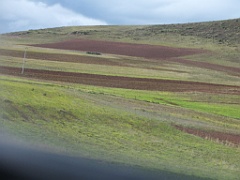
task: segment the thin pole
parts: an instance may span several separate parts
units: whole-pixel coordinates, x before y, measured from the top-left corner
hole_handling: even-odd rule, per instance
[[[25,48],[24,57],[23,58],[22,69],[21,74],[25,73],[24,72],[24,68],[25,64],[26,54],[27,48]]]

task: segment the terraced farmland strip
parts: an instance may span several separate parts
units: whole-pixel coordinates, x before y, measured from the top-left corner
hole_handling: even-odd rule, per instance
[[[84,84],[89,85],[93,85],[107,87],[123,88],[130,89],[146,90],[159,91],[184,92],[190,92],[194,91],[201,92],[217,93],[228,94],[240,94],[240,86],[234,86],[215,84],[204,83],[183,81],[171,80],[148,79],[146,78],[137,78],[117,76],[112,76],[92,74],[82,73],[74,73],[68,72],[54,71],[31,69],[25,69],[24,74],[21,74],[21,68],[17,68],[11,67],[0,66],[0,73],[3,74],[33,78],[49,80],[66,82]]]
[[[227,74],[235,76],[240,77],[240,68],[236,67],[223,66],[223,65],[214,64],[206,62],[193,61],[180,58],[175,58],[170,59],[171,62],[175,62],[177,63],[186,65],[195,67],[199,67],[205,69],[215,70],[217,71],[226,72]]]
[[[106,58],[97,57],[85,56],[78,55],[64,54],[50,53],[32,52],[27,52],[27,58],[30,59],[47,60],[51,61],[68,62],[80,63],[91,64],[110,65],[114,65],[121,66],[121,64],[120,63],[109,60]],[[24,51],[12,50],[0,49],[0,55],[23,58]]]
[[[228,74],[240,77],[240,67],[230,67],[216,64],[186,60],[179,57],[183,56],[204,53],[208,52],[200,49],[180,48],[175,48],[163,46],[140,44],[122,43],[118,42],[100,41],[92,40],[76,39],[72,40],[55,43],[43,44],[35,44],[31,46],[47,48],[62,49],[70,50],[87,51],[93,51],[112,54],[124,55],[129,56],[140,57],[149,59],[153,59],[165,62],[165,61],[177,63],[190,66],[203,68],[206,69],[215,70],[228,73]]]

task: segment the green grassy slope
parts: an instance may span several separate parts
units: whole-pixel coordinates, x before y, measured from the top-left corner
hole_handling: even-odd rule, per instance
[[[33,37],[45,35],[53,38],[58,36],[58,40],[68,37],[91,37],[95,39],[97,38],[106,40],[107,39],[122,41],[122,40],[143,41],[149,39],[149,43],[162,43],[155,37],[161,37],[161,35],[164,35],[165,39],[172,36],[179,40],[178,36],[183,36],[179,39],[184,41],[184,37],[190,37],[188,36],[203,38],[218,44],[239,44],[240,34],[240,19],[235,19],[231,20],[220,21],[210,22],[197,23],[179,24],[161,25],[139,26],[99,26],[77,27],[71,27],[55,28],[36,30],[32,30],[21,32],[17,32],[8,34],[6,35],[17,36]],[[168,39],[166,43],[171,43],[173,38]],[[53,41],[51,40],[43,39],[46,41]]]
[[[142,116],[136,112],[132,112],[119,108],[115,108],[110,104],[104,103],[104,99],[112,98],[108,95],[101,96],[92,92],[80,91],[82,89],[66,85],[51,84],[9,78],[1,81],[1,108],[3,111],[1,115],[1,124],[7,131],[18,136],[23,137],[34,144],[39,143],[43,145],[57,148],[63,152],[88,157],[134,165],[142,166],[147,168],[160,169],[187,174],[193,174],[199,176],[217,178],[234,178],[238,176],[239,148],[234,148],[212,141],[202,139],[179,131],[174,128],[167,122],[161,121],[161,114],[158,119]],[[177,118],[169,113],[169,119],[175,119]]]

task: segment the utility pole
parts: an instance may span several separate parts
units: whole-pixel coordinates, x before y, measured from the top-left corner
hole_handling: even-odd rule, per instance
[[[215,39],[214,31],[214,27],[212,27],[212,43],[214,43]]]
[[[22,69],[21,74],[23,74],[24,73],[24,69],[26,56],[27,48],[25,48],[23,60],[22,65]]]

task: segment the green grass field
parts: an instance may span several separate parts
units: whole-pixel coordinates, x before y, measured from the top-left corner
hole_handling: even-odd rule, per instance
[[[1,74],[0,81],[0,122],[1,130],[18,139],[44,149],[73,156],[78,156],[135,166],[139,166],[149,169],[160,170],[215,179],[238,179],[240,175],[240,149],[238,145],[209,138],[203,138],[186,133],[176,129],[174,125],[178,125],[196,129],[240,135],[240,94],[225,94],[197,92],[171,92],[122,89],[51,81],[31,78],[12,76]],[[17,50],[24,52],[25,47],[28,47],[28,52],[35,53],[74,55],[81,57],[93,57],[83,52],[40,48],[27,46],[27,44],[54,42],[75,38],[102,39],[113,41],[167,45],[173,47],[191,47],[209,50],[212,53],[183,57],[192,61],[205,62],[232,67],[240,67],[240,45],[231,38],[231,43],[219,44],[220,40],[214,41],[204,36],[197,36],[188,32],[188,27],[185,32],[173,31],[177,26],[170,25],[168,26],[130,26],[72,27],[21,32],[8,35],[0,35],[0,49]],[[238,76],[219,71],[207,69],[175,63],[159,63],[141,58],[105,54],[98,58],[99,62],[104,59],[113,63],[122,62],[121,66],[117,65],[92,64],[82,63],[52,61],[41,59],[26,59],[25,68],[41,69],[68,72],[77,72],[94,74],[161,79],[191,81],[240,86],[240,80]],[[21,67],[23,58],[0,55],[0,66]],[[77,31],[82,32],[77,34],[71,33]],[[196,28],[199,24],[191,24]],[[151,27],[155,31],[150,31]]]

